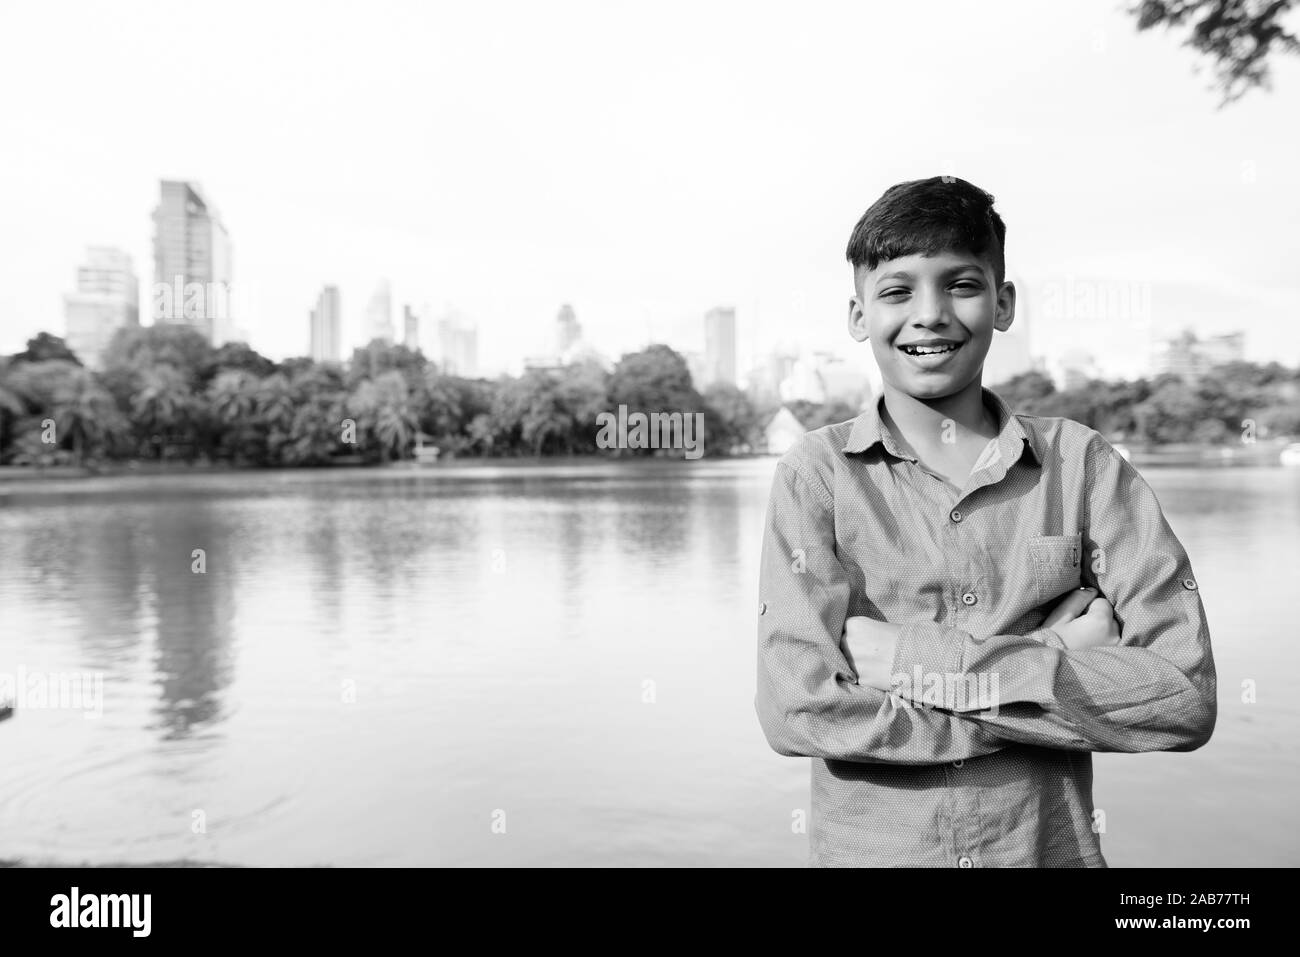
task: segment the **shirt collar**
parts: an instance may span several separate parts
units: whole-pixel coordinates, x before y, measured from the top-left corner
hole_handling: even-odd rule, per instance
[[[911,456],[902,451],[881,417],[880,410],[884,398],[883,391],[854,421],[848,440],[842,451],[848,453],[860,453],[868,450],[878,443],[894,457],[912,460]],[[984,404],[996,413],[999,428],[998,445],[1010,462],[1022,448],[1027,448],[1034,462],[1041,465],[1042,455],[1032,430],[1027,431],[1003,399],[986,387],[981,387]]]

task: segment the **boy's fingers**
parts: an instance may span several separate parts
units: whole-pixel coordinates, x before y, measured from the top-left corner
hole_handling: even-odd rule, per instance
[[[1072,620],[1084,612],[1097,595],[1096,590],[1088,586],[1084,586],[1068,594],[1053,608],[1044,621],[1043,627],[1052,627]]]
[[[1090,602],[1086,611],[1090,614],[1107,617],[1113,617],[1113,608],[1107,599],[1101,597],[1097,597]]]

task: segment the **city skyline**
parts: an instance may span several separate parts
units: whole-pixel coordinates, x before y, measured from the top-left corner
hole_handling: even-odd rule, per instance
[[[1221,111],[1176,38],[1156,30],[1139,36],[1125,12],[1075,0],[1057,6],[1011,3],[994,31],[981,11],[941,2],[930,11],[829,4],[788,23],[723,4],[693,15],[687,32],[669,16],[636,26],[518,4],[499,17],[480,10],[393,7],[394,15],[357,18],[326,8],[312,17],[312,44],[284,43],[303,29],[292,10],[260,10],[258,31],[146,1],[120,10],[80,7],[76,32],[47,9],[0,13],[6,38],[57,39],[66,56],[94,72],[103,98],[150,108],[87,113],[84,82],[52,75],[38,105],[18,97],[0,158],[10,175],[0,188],[8,228],[0,238],[0,352],[17,351],[36,332],[58,330],[67,277],[87,243],[119,247],[147,274],[159,177],[203,183],[235,242],[234,315],[254,348],[276,359],[306,352],[302,313],[325,281],[348,303],[340,331],[345,348],[364,340],[364,308],[377,276],[389,276],[397,302],[448,302],[479,325],[479,367],[486,372],[519,371],[523,357],[551,352],[556,303],[571,302],[583,317],[584,334],[613,357],[657,339],[701,352],[699,316],[718,302],[735,305],[740,370],[787,339],[871,367],[871,357],[843,331],[851,277],[842,252],[854,220],[886,186],[904,179],[951,172],[992,191],[1008,227],[1007,272],[1021,290],[1018,320],[1034,324],[1034,352],[1059,356],[1085,340],[1102,366],[1126,362],[1134,343],[1176,334],[1186,324],[1202,335],[1246,330],[1248,358],[1300,361],[1300,284],[1292,265],[1290,223],[1300,212],[1287,175],[1300,161],[1300,132],[1286,120],[1300,103],[1300,63],[1278,59],[1273,86]],[[185,71],[159,85],[153,56],[180,38],[200,36],[239,59],[240,71]],[[945,119],[887,134],[875,117],[870,76],[907,76],[906,111]],[[866,37],[923,35],[934,16],[948,23],[927,49],[964,77],[960,98],[949,80],[916,70],[906,44],[868,43]],[[45,70],[33,44],[9,41],[0,72],[12,89]],[[190,117],[196,135],[176,135],[158,116]],[[322,151],[320,130],[353,131]],[[294,102],[287,114],[269,88]]]
[[[1245,359],[1247,336],[1240,329],[1199,338],[1190,325],[1159,339],[1154,334],[1150,283],[1097,284],[1069,276],[1066,281],[1037,288],[1021,302],[1037,301],[1044,317],[1089,324],[1091,330],[1118,321],[1128,326],[1128,347],[1122,367],[1076,340],[1052,355],[1033,348],[1027,315],[998,337],[985,362],[984,383],[994,384],[1028,371],[1042,371],[1060,388],[1072,388],[1091,379],[1130,379],[1168,372],[1194,377],[1217,362]],[[155,281],[148,297],[154,322],[190,324],[215,346],[235,339],[230,288],[232,248],[226,227],[197,183],[160,180],[160,202],[153,212]],[[740,367],[735,306],[714,306],[703,313],[701,351],[673,342],[701,390],[716,384],[738,385],[753,394],[820,402],[853,392],[861,381],[878,394],[883,383],[874,362],[861,367],[830,350],[811,348],[790,338],[778,342],[764,355],[751,355],[748,369]],[[88,246],[77,272],[77,291],[64,295],[65,336],[93,368],[116,328],[139,324],[138,281],[129,255],[112,247]],[[417,310],[408,302],[402,305],[401,345],[418,351],[422,319],[430,326],[430,357],[452,375],[479,377],[478,325],[448,305],[436,321],[428,304]],[[572,303],[562,302],[554,319],[555,352],[521,359],[523,368],[556,368],[584,358],[611,369],[611,360],[586,338]],[[325,284],[309,314],[307,355],[317,361],[343,361],[342,312],[338,286]],[[392,281],[382,276],[374,286],[363,315],[364,335],[352,348],[362,348],[374,341],[397,344]],[[837,379],[850,383],[847,390],[832,383]]]
[[[229,279],[232,250],[228,232],[198,183],[163,180],[159,183],[161,199],[153,214],[155,281],[148,298],[156,321],[184,322],[195,327],[215,344],[238,338],[230,317],[235,305]],[[1046,316],[1097,323],[1114,320],[1135,324],[1147,338],[1141,349],[1129,350],[1122,371],[1075,344],[1051,356],[1031,349],[1027,316],[1018,320],[1014,329],[1000,337],[986,364],[987,381],[1000,381],[1031,368],[1048,371],[1057,382],[1076,381],[1082,376],[1131,378],[1161,371],[1158,351],[1177,338],[1192,335],[1190,325],[1159,343],[1152,339],[1150,284],[1128,283],[1095,284],[1072,278],[1039,290]],[[824,355],[828,352],[780,341],[764,356],[752,356],[752,369],[742,373],[738,364],[735,306],[716,306],[704,312],[702,352],[675,343],[704,387],[717,382],[739,383],[757,374],[762,380],[770,378],[767,362],[773,355]],[[64,296],[66,333],[79,341],[95,362],[110,332],[124,321],[105,311],[103,288],[86,286],[85,273],[100,276],[109,268],[131,268],[129,256],[112,247],[86,247],[91,264],[79,267],[79,293]],[[343,358],[338,286],[326,285],[309,317],[308,349],[300,354],[336,362]],[[456,368],[477,370],[477,323],[458,315],[436,321],[433,355],[451,355]],[[395,344],[392,282],[382,277],[375,285],[364,314],[364,334],[351,345],[360,348],[375,340]],[[555,320],[556,351],[551,359],[522,357],[522,366],[561,364],[582,349],[609,362],[587,342],[571,302],[561,304]],[[402,345],[418,349],[421,318],[435,326],[428,304],[416,311],[409,303],[403,305]],[[1244,358],[1244,333],[1235,330],[1208,339],[1234,339],[1233,357]],[[878,391],[881,380],[873,366],[865,372]],[[204,293],[195,301],[187,293],[192,284]],[[100,300],[92,305],[86,294],[97,294]]]

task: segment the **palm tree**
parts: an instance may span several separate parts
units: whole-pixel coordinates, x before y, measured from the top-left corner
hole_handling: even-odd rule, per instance
[[[412,443],[418,426],[418,417],[413,409],[405,378],[397,370],[390,370],[373,379],[364,379],[358,383],[347,404],[348,409],[354,414],[362,431],[372,435],[381,461],[387,461],[391,458],[400,458]]]
[[[248,424],[256,408],[255,392],[257,385],[256,377],[242,369],[225,370],[218,374],[209,387],[208,396],[210,407],[217,422],[226,427],[235,427]]]
[[[219,373],[208,388],[207,395],[210,412],[219,432],[219,444],[233,458],[259,458],[261,444],[254,420],[258,379],[254,374],[240,369],[228,369]]]
[[[0,362],[0,452],[8,445],[10,421],[18,419],[27,413],[29,404],[32,399],[29,384],[19,370],[23,367],[9,361]]]
[[[405,378],[397,370],[391,370],[380,375],[374,382],[379,401],[375,411],[375,431],[383,460],[400,458],[411,445],[418,427],[418,417],[412,407]]]
[[[71,367],[54,383],[52,391],[52,414],[64,437],[71,439],[75,460],[78,465],[82,464],[88,449],[93,453],[118,444],[128,431],[127,425],[112,397],[89,371],[80,367]]]
[[[293,392],[288,379],[284,374],[277,372],[262,379],[258,385],[255,394],[256,418],[266,437],[266,455],[270,464],[281,464],[283,447],[292,441],[295,406]]]
[[[165,438],[187,429],[191,423],[193,408],[192,396],[184,376],[171,366],[163,365],[144,371],[141,376],[141,386],[131,398],[131,412],[133,421],[157,446],[159,460],[164,456]]]

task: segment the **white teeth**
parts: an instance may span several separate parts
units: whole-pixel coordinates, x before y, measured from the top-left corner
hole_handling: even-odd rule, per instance
[[[957,347],[956,343],[951,345],[933,346],[903,346],[904,351],[914,355],[927,355],[944,353],[954,351]]]

